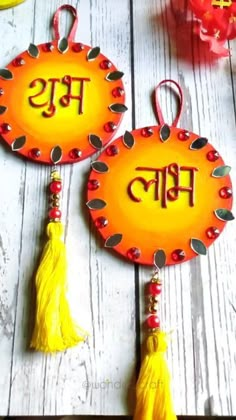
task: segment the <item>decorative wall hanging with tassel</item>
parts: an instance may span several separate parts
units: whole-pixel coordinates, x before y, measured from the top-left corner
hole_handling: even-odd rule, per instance
[[[67,291],[67,261],[65,243],[61,240],[64,232],[64,227],[61,221],[60,198],[60,194],[62,187],[62,181],[58,171],[55,168],[51,173],[51,181],[49,185],[50,198],[49,203],[49,222],[47,226],[47,234],[48,240],[44,248],[36,275],[36,294],[37,295],[35,325],[31,345],[34,349],[46,352],[58,351],[62,351],[77,344],[85,338],[86,334],[72,319],[68,302],[66,295]]]
[[[166,362],[165,353],[167,349],[168,335],[160,329],[160,320],[158,316],[158,303],[161,290],[161,283],[158,272],[166,266],[182,263],[200,255],[206,255],[207,249],[221,233],[227,221],[233,220],[232,207],[232,187],[229,173],[231,168],[225,164],[220,155],[206,138],[177,127],[182,112],[183,102],[183,94],[180,86],[174,80],[163,80],[155,89],[155,109],[159,122],[159,126],[150,126],[125,133],[104,150],[97,161],[93,162],[88,182],[87,203],[93,222],[104,239],[104,246],[114,250],[132,262],[154,266],[155,274],[148,285],[149,313],[146,324],[148,330],[147,353],[143,360],[137,385],[137,401],[134,420],[171,420],[175,418],[171,394],[170,376]],[[160,86],[169,84],[177,89],[179,100],[179,111],[172,125],[165,123],[159,102],[158,95]]]
[[[70,5],[62,5],[56,12],[53,19],[54,40],[37,46],[31,43],[28,50],[20,54],[5,68],[0,69],[0,134],[14,152],[36,163],[51,165],[53,168],[51,173],[49,223],[47,227],[48,241],[45,246],[36,276],[36,318],[31,347],[44,352],[51,352],[63,350],[83,340],[86,335],[72,320],[66,296],[66,252],[63,240],[63,226],[61,222],[60,197],[62,182],[59,172],[55,165],[66,163],[76,163],[101,149],[115,134],[126,110],[124,88],[122,81],[123,72],[118,71],[111,61],[101,54],[99,46],[92,48],[74,40],[78,22],[77,10]],[[61,38],[59,28],[60,13],[64,9],[69,11],[73,18],[73,25],[67,38]]]

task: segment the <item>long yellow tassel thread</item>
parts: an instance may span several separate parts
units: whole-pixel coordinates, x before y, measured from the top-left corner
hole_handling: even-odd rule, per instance
[[[170,375],[165,355],[167,348],[167,334],[161,331],[157,331],[148,336],[147,343],[147,354],[143,360],[136,388],[136,392],[137,402],[134,416],[134,420],[176,420],[176,416],[174,411],[171,392],[170,381]]]
[[[73,346],[85,339],[85,332],[80,329],[74,322],[71,316],[69,305],[66,295],[67,291],[67,267],[66,248],[64,243],[61,239],[64,231],[63,224],[59,221],[51,221],[47,226],[47,232],[48,240],[43,251],[39,267],[36,274],[36,316],[34,329],[30,347],[43,352],[50,352],[61,351]],[[52,172],[52,179],[60,179],[58,172]]]

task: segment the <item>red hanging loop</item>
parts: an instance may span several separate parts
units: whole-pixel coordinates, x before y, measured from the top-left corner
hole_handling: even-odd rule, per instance
[[[63,9],[70,11],[74,18],[72,26],[70,31],[68,37],[67,36],[68,41],[74,41],[75,36],[78,25],[78,19],[77,10],[72,6],[67,4],[63,4],[65,5],[60,6],[55,13],[53,19],[53,28],[55,36],[55,40],[59,40],[61,38],[59,28],[59,20],[61,12]]]
[[[155,90],[155,108],[158,120],[160,125],[164,125],[165,123],[163,115],[159,101],[158,96],[158,91],[161,86],[167,84],[167,83],[171,83],[175,85],[177,88],[179,96],[179,107],[177,115],[172,124],[173,127],[176,127],[178,123],[182,112],[183,106],[183,92],[180,86],[176,81],[169,79],[165,79],[158,84]]]

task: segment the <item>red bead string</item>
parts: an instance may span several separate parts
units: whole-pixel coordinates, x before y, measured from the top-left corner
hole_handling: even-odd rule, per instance
[[[159,304],[160,296],[162,289],[162,283],[158,276],[157,272],[147,285],[148,303],[148,311],[150,315],[148,317],[146,321],[147,326],[150,330],[154,331],[159,329],[160,327],[159,308]]]
[[[61,219],[60,200],[61,196],[60,196],[62,189],[62,180],[60,175],[58,171],[57,170],[53,170],[51,174],[51,181],[49,185],[50,196],[49,199],[49,207],[50,207],[48,215],[50,221],[55,222],[59,222]]]

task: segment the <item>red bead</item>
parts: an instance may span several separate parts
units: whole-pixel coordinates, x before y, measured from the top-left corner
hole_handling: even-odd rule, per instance
[[[111,122],[107,122],[104,126],[104,130],[109,133],[112,132],[114,132],[116,130],[117,126],[115,123]]]
[[[13,66],[17,67],[22,66],[26,63],[25,62],[23,58],[22,57],[19,57],[15,58],[12,62]]]
[[[11,126],[7,123],[3,123],[0,127],[0,134],[6,134],[11,131]]]
[[[0,88],[0,96],[4,95],[4,91],[3,88]]]
[[[136,260],[140,257],[141,253],[140,249],[136,248],[137,247],[134,247],[130,248],[127,252],[127,257],[131,260]]]
[[[106,70],[110,68],[111,68],[112,64],[109,60],[102,60],[104,61],[100,62],[100,68],[104,70]]]
[[[108,225],[108,221],[105,217],[101,216],[96,219],[95,220],[95,226],[99,229],[106,227]]]
[[[152,295],[156,296],[154,295],[159,295],[161,293],[162,289],[162,285],[159,283],[154,282],[150,282],[148,285],[148,294]]]
[[[214,162],[220,158],[218,157],[220,157],[218,152],[216,150],[212,150],[207,153],[207,157],[208,161],[213,162]]]
[[[148,328],[152,329],[159,328],[160,326],[160,320],[158,316],[156,315],[152,315],[148,317],[146,321],[147,323]]]
[[[57,193],[61,192],[62,188],[62,184],[61,181],[52,181],[49,186],[51,192],[53,193]]]
[[[31,150],[29,154],[31,158],[35,159],[39,158],[41,154],[40,149],[36,148],[35,148],[31,149]]]
[[[80,43],[75,43],[72,47],[73,52],[79,53],[80,52],[84,50],[84,45]]]
[[[52,219],[60,219],[61,217],[61,212],[58,208],[54,207],[49,211],[49,218]]]
[[[121,88],[121,87],[117,87],[113,89],[112,92],[113,97],[120,97],[124,95],[124,89]]]
[[[153,129],[150,127],[146,127],[141,130],[141,134],[142,136],[147,138],[148,137],[152,136],[153,134]]]
[[[106,150],[106,154],[109,156],[114,156],[118,154],[119,152],[119,150],[117,146],[115,145],[111,145],[107,147]]]
[[[206,230],[206,234],[209,239],[216,239],[220,234],[220,230],[216,227],[211,227]]]
[[[52,52],[54,48],[53,44],[50,42],[46,43],[43,45],[43,51],[46,52]]]
[[[178,133],[178,136],[179,140],[184,141],[188,140],[190,138],[190,134],[189,131],[185,130],[181,131]]]
[[[82,151],[79,149],[77,148],[75,148],[71,150],[69,154],[70,158],[75,159],[81,158],[82,154]]]
[[[225,199],[233,197],[232,196],[232,192],[231,188],[227,187],[222,187],[219,192],[220,197]]]
[[[184,260],[186,255],[185,254],[184,250],[180,249],[177,249],[173,251],[171,255],[173,261],[178,262],[179,262]]]
[[[97,190],[99,188],[100,184],[100,182],[98,180],[94,179],[90,179],[88,182],[88,186],[87,184],[88,190],[92,191],[95,190]]]

